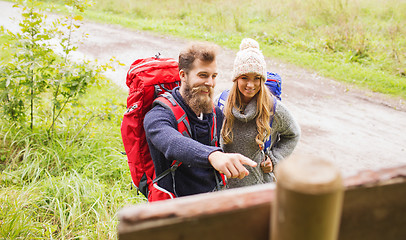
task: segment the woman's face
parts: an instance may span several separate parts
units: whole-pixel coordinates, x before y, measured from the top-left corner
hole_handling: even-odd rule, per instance
[[[239,76],[236,81],[237,81],[237,85],[239,90],[242,95],[242,101],[245,103],[249,103],[254,96],[259,92],[261,85],[261,75],[259,75],[255,73],[248,73]]]

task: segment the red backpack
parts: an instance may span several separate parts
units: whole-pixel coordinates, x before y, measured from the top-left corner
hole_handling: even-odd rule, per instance
[[[153,103],[163,105],[172,110],[178,123],[178,131],[187,136],[191,136],[189,122],[185,112],[174,99],[170,93],[172,89],[180,85],[180,79],[178,71],[178,64],[176,60],[170,58],[166,58],[150,57],[152,58],[138,59],[132,64],[127,74],[126,83],[129,88],[129,95],[127,99],[127,110],[124,115],[121,126],[121,133],[124,146],[133,183],[142,194],[147,197],[149,201],[154,201],[174,198],[176,195],[159,187],[156,182],[168,174],[174,172],[181,162],[175,161],[172,163],[172,167],[156,177],[153,162],[151,158],[147,142],[143,125],[144,115],[152,108]],[[213,124],[214,126],[211,132],[212,139],[216,139],[217,127]],[[216,123],[215,114],[213,114],[213,122]],[[215,144],[217,147],[217,140]]]

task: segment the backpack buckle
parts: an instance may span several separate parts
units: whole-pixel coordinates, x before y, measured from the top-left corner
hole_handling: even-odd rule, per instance
[[[173,172],[183,163],[178,161],[175,160],[175,162],[174,160],[170,168],[170,171]]]

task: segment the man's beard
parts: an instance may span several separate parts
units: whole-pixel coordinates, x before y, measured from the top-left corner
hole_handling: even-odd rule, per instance
[[[189,106],[196,114],[201,112],[205,114],[210,113],[212,112],[213,108],[213,88],[208,86],[205,86],[191,87],[188,82],[185,82],[185,86],[184,93],[185,94],[184,98],[186,102]],[[209,94],[203,94],[199,93],[203,90],[204,91],[209,91]]]

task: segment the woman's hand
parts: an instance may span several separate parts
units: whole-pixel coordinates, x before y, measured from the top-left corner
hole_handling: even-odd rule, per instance
[[[260,166],[263,172],[265,173],[269,173],[273,171],[273,165],[271,160],[267,155],[264,160],[264,161],[261,162]]]

